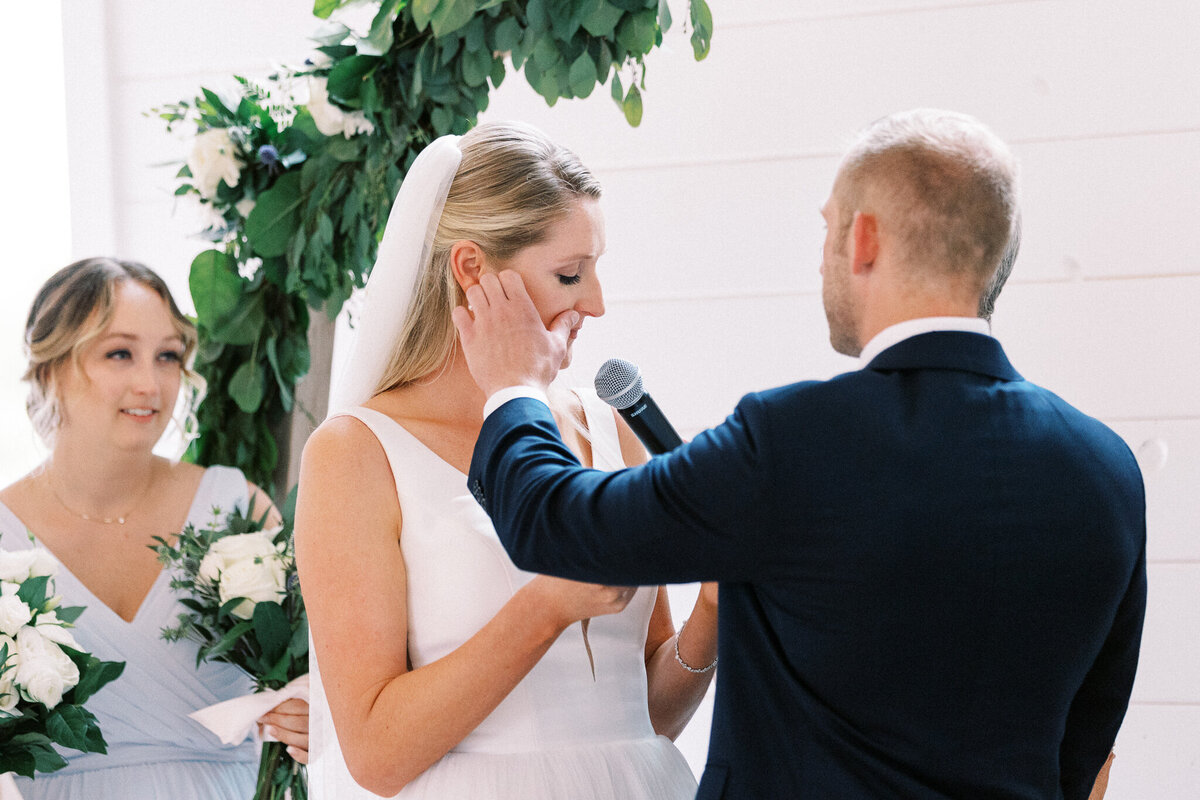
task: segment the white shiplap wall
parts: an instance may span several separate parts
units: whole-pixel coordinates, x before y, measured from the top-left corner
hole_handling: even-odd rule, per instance
[[[819,294],[820,203],[824,202],[843,142],[859,126],[891,111],[926,104],[977,114],[1014,146],[1024,168],[1025,241],[1014,278],[1000,300],[994,327],[1020,371],[1118,429],[1143,461],[1150,507],[1150,609],[1135,699],[1120,737],[1109,796],[1112,800],[1175,799],[1200,797],[1200,343],[1191,323],[1200,288],[1200,92],[1200,5],[1186,0],[710,0],[716,21],[712,55],[696,65],[679,30],[649,60],[645,118],[640,129],[630,130],[604,92],[550,109],[516,76],[501,86],[486,117],[528,119],[579,152],[605,183],[609,253],[602,262],[609,311],[578,341],[575,377],[585,384],[602,359],[617,354],[640,363],[653,394],[687,436],[722,419],[744,391],[840,372],[850,363],[830,350]],[[152,105],[182,98],[230,73],[262,74],[273,60],[300,61],[313,23],[304,0],[167,4],[144,0],[65,2],[68,52],[75,255],[116,252],[152,263],[185,296],[187,264],[203,244],[188,238],[199,222],[186,208],[173,211],[171,169],[149,165],[181,158],[187,147],[140,114]],[[695,764],[703,759],[705,719],[685,734],[684,746]],[[687,610],[686,590],[675,596],[677,614]]]

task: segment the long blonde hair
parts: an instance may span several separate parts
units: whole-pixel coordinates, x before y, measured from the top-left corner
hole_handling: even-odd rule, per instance
[[[185,392],[183,408],[184,421],[177,421],[186,436],[192,426],[190,422],[205,390],[205,380],[191,368],[198,337],[195,326],[177,307],[167,285],[159,275],[138,262],[99,257],[80,260],[58,271],[41,287],[30,309],[25,328],[24,345],[28,364],[22,379],[30,384],[26,407],[36,432],[48,446],[53,446],[54,436],[63,419],[57,379],[61,368],[70,361],[77,365],[82,349],[105,329],[114,314],[116,286],[125,281],[135,282],[155,291],[167,304],[174,327],[184,343],[181,391]]]
[[[542,241],[553,223],[566,214],[579,197],[600,198],[600,184],[574,153],[552,142],[536,128],[516,123],[497,123],[478,126],[460,139],[462,159],[451,185],[431,248],[431,257],[420,274],[399,340],[374,394],[407,385],[441,367],[451,355],[457,338],[450,312],[465,300],[450,267],[450,249],[457,241],[473,240],[490,259],[506,260],[525,247]]]

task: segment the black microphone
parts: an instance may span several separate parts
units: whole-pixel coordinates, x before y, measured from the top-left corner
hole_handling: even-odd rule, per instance
[[[605,362],[598,371],[594,381],[595,388],[600,398],[617,410],[652,455],[667,453],[682,444],[682,440],[649,394],[644,391],[641,374],[637,366],[625,360],[613,358]]]

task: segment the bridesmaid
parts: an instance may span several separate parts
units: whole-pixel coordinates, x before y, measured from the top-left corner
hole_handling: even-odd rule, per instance
[[[0,493],[0,546],[12,550],[41,545],[61,563],[56,584],[65,604],[88,607],[73,634],[82,647],[102,659],[127,662],[123,675],[88,701],[108,744],[108,755],[64,752],[69,765],[59,772],[16,781],[26,800],[89,798],[96,800],[245,800],[254,793],[257,764],[256,744],[225,745],[186,715],[195,710],[252,691],[251,681],[233,665],[209,663],[196,667],[196,644],[164,641],[159,632],[183,611],[150,547],[153,537],[211,519],[212,508],[245,507],[251,497],[260,510],[271,501],[232,467],[202,467],[157,456],[151,451],[169,425],[189,416],[191,401],[203,395],[203,380],[189,368],[197,337],[193,324],[180,312],[162,279],[143,264],[93,257],[70,265],[50,278],[35,298],[26,326],[28,410],[36,430],[51,449],[45,462]],[[289,699],[259,721],[301,761],[307,760],[307,703]],[[176,404],[183,386],[185,403]]]

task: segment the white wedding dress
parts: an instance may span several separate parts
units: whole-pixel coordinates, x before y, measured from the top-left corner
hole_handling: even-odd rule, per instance
[[[667,738],[654,734],[648,715],[644,647],[656,589],[644,586],[621,614],[592,618],[588,635],[595,662],[594,680],[579,624],[570,626],[515,689],[473,732],[396,796],[405,800],[691,800],[697,784],[683,756]],[[478,631],[534,575],[517,569],[505,552],[485,512],[468,493],[464,474],[441,459],[393,420],[371,409],[357,408],[348,413],[365,423],[380,441],[394,472],[404,521],[401,543],[408,579],[409,657],[415,670],[450,653]],[[310,652],[311,707],[310,792],[311,800],[346,800],[378,797],[355,784],[342,759],[314,653]],[[580,392],[592,441],[594,465],[600,469],[623,467],[612,410],[589,392]]]

